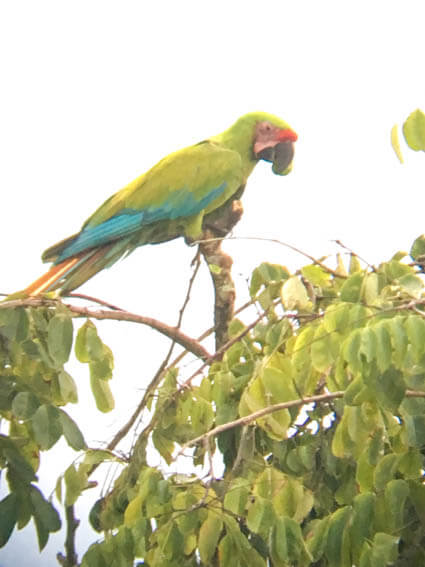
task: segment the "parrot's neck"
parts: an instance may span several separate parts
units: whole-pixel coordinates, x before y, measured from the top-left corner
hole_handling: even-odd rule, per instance
[[[254,132],[252,124],[247,124],[246,127],[241,127],[237,128],[232,127],[220,134],[209,139],[213,142],[220,144],[220,146],[225,147],[230,150],[236,151],[241,157],[245,180],[248,178],[255,166],[258,160],[254,159],[253,154],[253,148]]]

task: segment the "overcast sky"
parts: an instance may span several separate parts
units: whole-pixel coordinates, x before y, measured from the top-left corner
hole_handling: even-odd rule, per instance
[[[245,214],[234,235],[278,239],[318,257],[336,252],[332,239],[339,239],[373,264],[387,259],[397,250],[408,249],[414,238],[424,231],[425,155],[412,152],[402,143],[406,164],[400,165],[390,145],[390,128],[419,106],[425,111],[424,5],[422,1],[262,1],[104,1],[16,1],[0,3],[0,103],[1,271],[0,292],[11,292],[24,287],[44,271],[39,257],[46,247],[75,232],[100,203],[168,153],[222,131],[241,115],[252,110],[270,111],[286,120],[299,133],[293,172],[284,178],[272,174],[270,164],[261,163],[251,176],[243,199]],[[108,300],[127,309],[174,324],[184,295],[194,250],[179,241],[140,249],[123,262],[90,280],[80,291]],[[73,416],[91,415],[83,430],[91,445],[110,438],[133,410],[169,344],[149,329],[114,323],[98,325],[102,337],[115,353],[117,369],[112,384],[118,411],[99,418],[87,389],[87,372],[74,362],[69,368],[81,389],[82,410],[69,408]],[[287,265],[293,270],[307,261],[281,246],[263,241],[232,240],[225,247],[234,257],[234,273],[243,301],[245,282],[254,267],[265,260]],[[38,565],[35,531],[32,526],[13,536],[14,542],[0,552],[0,567]],[[194,337],[211,324],[212,295],[205,270],[194,292],[194,304],[182,328]],[[57,476],[76,456],[61,449],[60,458],[45,460],[42,489],[49,495]],[[54,556],[64,540],[62,533],[50,542],[42,566],[57,565]],[[84,527],[78,531],[81,550],[92,537]]]

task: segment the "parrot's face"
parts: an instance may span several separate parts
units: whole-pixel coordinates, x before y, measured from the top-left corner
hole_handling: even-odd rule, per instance
[[[288,174],[292,168],[292,162],[294,154],[294,143],[297,139],[296,133],[289,129],[282,129],[267,121],[256,123],[253,148],[253,152],[256,159],[262,159],[273,163],[272,169],[275,174],[284,175]]]

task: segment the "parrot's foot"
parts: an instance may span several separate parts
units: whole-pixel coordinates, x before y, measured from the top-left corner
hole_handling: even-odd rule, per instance
[[[227,235],[241,219],[243,212],[242,202],[239,200],[233,200],[231,203],[219,209],[220,214],[209,215],[205,220],[203,228],[213,231],[217,237],[223,237]]]

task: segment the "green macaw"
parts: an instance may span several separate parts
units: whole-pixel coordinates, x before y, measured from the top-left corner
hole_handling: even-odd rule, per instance
[[[243,116],[224,132],[199,143],[168,155],[146,172],[105,201],[84,224],[80,232],[48,248],[42,255],[43,262],[54,262],[49,271],[25,289],[25,293],[32,296],[55,290],[64,295],[78,287],[102,269],[110,266],[120,258],[142,245],[164,242],[183,235],[190,242],[201,238],[203,229],[213,217],[217,218],[223,208],[240,196],[248,178],[259,159],[273,162],[273,173],[285,175],[291,171],[294,151],[293,144],[297,139],[297,134],[281,119],[268,113],[254,112]]]

